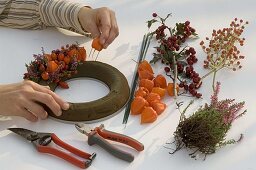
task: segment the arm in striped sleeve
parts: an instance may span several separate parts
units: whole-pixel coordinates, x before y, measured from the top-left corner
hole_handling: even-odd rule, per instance
[[[41,0],[0,0],[0,26],[5,26],[13,28],[28,29],[40,29],[44,28],[44,25],[41,20],[38,7],[40,3]]]
[[[80,10],[84,5],[77,3],[72,2],[63,0],[42,0],[39,7],[39,12],[43,23],[47,26],[52,26],[59,27],[73,31],[81,34],[85,34],[85,32],[82,28],[79,22],[78,18],[78,14]]]
[[[4,26],[13,28],[26,29],[42,29],[48,26],[59,27],[73,31],[82,34],[86,33],[82,28],[79,22],[78,18],[78,14],[80,10],[84,5],[79,4],[64,0],[0,0],[0,26]]]

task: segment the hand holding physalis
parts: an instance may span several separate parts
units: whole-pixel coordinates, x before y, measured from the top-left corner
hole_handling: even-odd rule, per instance
[[[109,44],[111,44],[118,35],[119,33],[117,22],[115,17],[115,13],[111,10],[105,7],[101,8],[94,9],[83,7],[85,8],[81,8],[81,9],[78,16],[82,27],[87,31],[91,33],[93,38],[99,37],[100,39],[100,43],[104,46],[102,47],[107,48]]]

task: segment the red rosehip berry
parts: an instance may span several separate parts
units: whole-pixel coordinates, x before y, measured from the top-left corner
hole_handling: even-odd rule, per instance
[[[193,80],[193,82],[197,84],[198,82],[199,84],[200,78],[198,77],[194,77]]]
[[[192,60],[195,64],[198,60],[197,58],[193,58]]]
[[[157,14],[155,13],[152,14],[153,17],[157,17]]]
[[[165,67],[164,69],[166,73],[170,72],[170,68],[169,67]]]
[[[43,72],[41,75],[42,79],[44,80],[48,80],[49,79],[49,75],[48,72]]]
[[[190,30],[193,34],[194,33],[197,31],[193,28],[190,28]]]
[[[193,65],[194,64],[193,60],[189,60],[187,61],[189,65]]]
[[[190,88],[191,90],[195,88],[195,84],[193,83],[192,82],[189,86],[189,90]]]
[[[198,98],[199,98],[203,95],[201,93],[197,93],[196,96]]]

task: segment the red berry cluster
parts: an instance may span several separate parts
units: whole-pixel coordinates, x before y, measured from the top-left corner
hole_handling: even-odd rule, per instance
[[[191,95],[196,97],[199,98],[203,95],[202,94],[197,92],[196,90],[199,88],[200,88],[201,84],[202,83],[198,84],[200,82],[201,78],[200,78],[198,73],[195,71],[194,70],[193,66],[189,65],[191,66],[187,66],[185,70],[186,74],[187,77],[193,81],[189,81],[191,82],[189,83],[186,81],[181,81],[179,85],[180,88],[183,88],[191,94]]]
[[[149,27],[154,23],[159,21],[160,25],[152,34],[154,34],[159,44],[156,48],[157,52],[153,53],[154,57],[151,61],[152,64],[160,60],[167,65],[164,69],[166,73],[169,77],[173,79],[173,81],[179,84],[179,87],[184,89],[183,93],[189,92],[193,96],[199,98],[203,95],[195,91],[201,86],[200,82],[201,78],[198,73],[194,70],[193,66],[198,60],[196,56],[196,52],[194,48],[187,46],[183,47],[185,42],[192,36],[197,36],[196,32],[194,28],[190,26],[189,20],[183,23],[176,23],[176,26],[173,28],[169,27],[165,24],[165,20],[168,18],[169,14],[166,18],[162,18],[155,13],[151,14],[154,18],[147,23]],[[179,82],[175,81],[175,76]]]
[[[204,41],[201,41],[200,44],[204,51],[207,55],[207,59],[204,62],[204,67],[212,69],[210,68],[216,69],[217,65],[226,66],[233,69],[235,71],[239,68],[243,68],[241,67],[239,59],[244,59],[244,56],[241,55],[240,52],[234,43],[238,42],[240,46],[243,46],[245,39],[246,38],[240,38],[241,34],[242,34],[245,27],[244,26],[249,23],[248,22],[244,22],[241,18],[240,22],[236,17],[230,24],[230,28],[225,28],[217,30],[213,30],[211,41],[207,36],[205,40],[209,41],[209,47],[204,46]],[[225,60],[222,59],[225,58]]]
[[[168,26],[162,25],[158,27],[155,32],[156,34],[156,39],[158,40],[164,37],[165,37],[165,33],[164,32],[167,27]]]
[[[196,53],[196,52],[193,47],[190,47],[189,49],[185,51],[185,55],[187,56],[186,60],[187,64],[183,62],[177,62],[177,67],[178,75],[180,76],[179,81],[180,79],[179,87],[181,88],[185,88],[183,89],[191,94],[191,95],[196,97],[199,98],[203,95],[202,94],[197,92],[196,90],[200,87],[202,83],[200,82],[201,78],[198,73],[194,70],[193,64],[195,64],[198,60],[195,55]],[[172,67],[172,63],[170,66],[166,66],[164,69],[168,76],[171,71],[173,72]]]
[[[198,35],[195,33],[196,31],[192,26],[191,28],[190,23],[191,22],[187,21],[184,23],[176,23],[177,33],[180,36],[176,37],[181,40],[182,43],[186,43],[184,42],[192,35]]]
[[[196,53],[195,49],[192,47],[189,48],[189,49],[185,51],[185,54],[188,56],[187,59],[186,58],[188,64],[191,65],[192,65],[198,61],[198,60],[195,55]]]
[[[244,59],[244,56],[240,54],[240,50],[238,49],[237,44],[238,44],[243,47],[245,39],[240,37],[243,32],[245,27],[248,23],[249,22],[244,22],[242,19],[238,20],[236,17],[230,24],[230,28],[224,28],[216,30],[213,30],[211,38],[206,37],[206,42],[202,41],[201,40],[200,44],[207,56],[205,61],[204,62],[204,68],[209,69],[211,71],[202,77],[203,79],[212,73],[214,74],[213,79],[213,83],[215,80],[215,76],[217,71],[221,70],[222,68],[226,68],[231,69],[235,71],[242,68],[241,64],[241,60]],[[212,87],[215,87],[214,83]],[[208,44],[208,47],[205,45]]]

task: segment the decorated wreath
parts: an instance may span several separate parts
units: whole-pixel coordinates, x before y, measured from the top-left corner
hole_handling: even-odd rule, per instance
[[[65,89],[69,88],[68,83],[67,85],[66,80],[81,77],[87,77],[99,80],[106,84],[109,87],[110,91],[107,95],[101,98],[94,101],[79,103],[70,103],[70,108],[67,110],[63,110],[63,114],[59,116],[54,115],[48,107],[44,106],[48,113],[55,118],[67,121],[96,121],[103,118],[107,117],[119,111],[126,103],[129,97],[130,93],[129,86],[125,77],[119,70],[108,64],[96,61],[86,61],[86,51],[84,47],[80,47],[76,44],[63,46],[59,49],[54,50],[49,54],[42,50],[42,54],[34,55],[35,60],[30,62],[30,64],[26,64],[27,71],[24,75],[24,79],[31,80],[38,83],[42,85],[48,85],[53,92],[57,86],[59,86]]]

